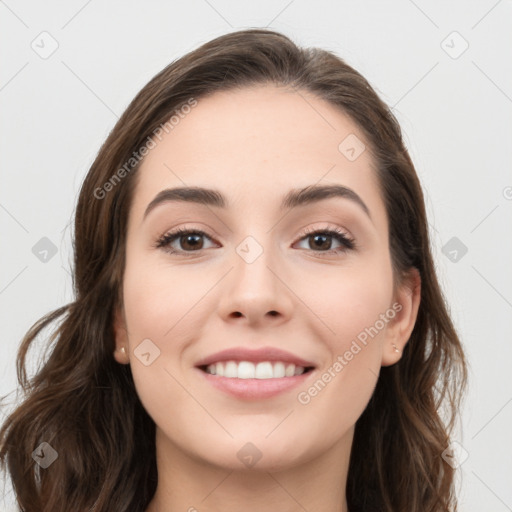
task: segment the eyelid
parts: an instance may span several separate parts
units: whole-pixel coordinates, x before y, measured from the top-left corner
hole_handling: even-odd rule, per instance
[[[301,230],[300,238],[316,233],[321,232],[331,232],[333,231],[339,234],[343,235],[348,239],[353,240],[354,238],[348,230],[337,225],[329,224],[325,225],[317,226],[313,227],[307,226]]]

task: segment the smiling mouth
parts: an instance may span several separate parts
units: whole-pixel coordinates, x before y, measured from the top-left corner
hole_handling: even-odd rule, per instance
[[[280,361],[266,361],[256,362],[227,360],[229,361],[221,361],[211,364],[197,367],[208,374],[231,379],[273,379],[291,377],[297,376],[312,371],[315,367],[305,367]]]

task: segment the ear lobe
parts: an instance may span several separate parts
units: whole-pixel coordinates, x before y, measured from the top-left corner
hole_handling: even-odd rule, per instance
[[[126,322],[120,308],[116,308],[114,314],[113,327],[115,339],[115,344],[114,357],[117,362],[123,364],[129,364],[128,349],[128,337],[127,333]]]
[[[419,272],[416,268],[412,268],[407,277],[396,292],[395,301],[396,307],[392,308],[397,312],[395,316],[388,324],[382,352],[382,366],[389,366],[394,364],[400,360],[404,348],[410,337],[415,325],[419,309],[421,297],[421,278]]]

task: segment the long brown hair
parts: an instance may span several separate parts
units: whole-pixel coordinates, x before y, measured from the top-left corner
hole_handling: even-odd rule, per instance
[[[272,84],[312,93],[338,107],[362,129],[374,160],[387,212],[389,227],[389,244],[394,276],[398,283],[408,269],[417,268],[421,278],[421,302],[415,327],[398,364],[382,368],[373,396],[356,424],[347,483],[347,498],[350,512],[436,512],[456,510],[453,468],[440,456],[448,445],[466,387],[467,371],[463,349],[449,314],[433,264],[422,189],[396,119],[363,76],[332,53],[317,48],[300,48],[284,35],[266,29],[248,29],[218,37],[167,66],[138,93],[104,142],[81,187],[74,223],[74,301],[46,315],[33,325],[21,343],[17,358],[17,377],[24,394],[23,401],[9,414],[0,431],[0,464],[9,472],[19,507],[27,512],[143,511],[156,491],[155,425],[138,399],[129,365],[118,364],[114,359],[113,312],[121,303],[127,221],[139,164],[126,167],[126,162],[183,106],[213,93],[260,84]],[[49,356],[31,379],[26,376],[26,354],[36,337],[60,318],[60,322],[48,340]],[[45,441],[58,452],[58,457],[47,470],[35,463],[32,454]]]

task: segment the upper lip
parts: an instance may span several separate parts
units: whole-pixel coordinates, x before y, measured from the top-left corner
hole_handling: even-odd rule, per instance
[[[266,361],[277,361],[294,364],[303,367],[314,367],[315,365],[311,362],[297,356],[289,352],[273,347],[266,347],[258,349],[250,349],[243,347],[234,347],[217,352],[206,357],[197,362],[196,367],[211,365],[210,364],[222,361],[246,361],[256,363]]]

